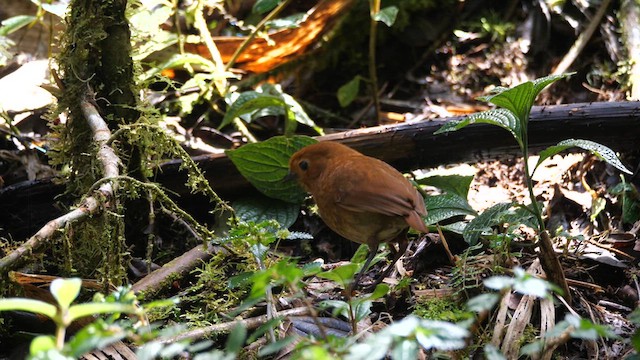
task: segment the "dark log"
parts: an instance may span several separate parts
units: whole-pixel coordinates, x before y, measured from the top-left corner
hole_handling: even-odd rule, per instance
[[[504,156],[518,155],[519,150],[515,141],[508,132],[498,127],[480,124],[470,126],[458,131],[440,135],[432,134],[447,121],[462,119],[464,117],[453,117],[440,120],[412,122],[354,130],[318,137],[319,140],[339,141],[368,155],[383,159],[402,171],[439,166],[445,164],[494,159]],[[636,151],[640,149],[640,102],[612,102],[608,103],[588,103],[548,106],[537,106],[532,109],[529,126],[530,149],[535,152],[569,138],[587,139],[598,142],[620,152]],[[0,224],[0,236],[11,234],[16,240],[36,232],[38,227],[59,214],[59,210],[53,207],[53,198],[62,192],[61,186],[46,187],[45,183],[40,182],[36,185],[37,191],[27,186],[13,192],[10,187],[0,190],[0,219],[10,219],[8,224]],[[207,155],[194,158],[218,194],[225,199],[231,199],[255,191],[225,155]],[[211,207],[201,198],[192,196],[184,185],[187,176],[179,171],[180,161],[170,161],[163,165],[155,180],[163,186],[179,194],[183,204],[195,211]],[[637,164],[626,164],[630,169],[635,170]],[[39,216],[45,217],[40,220],[33,218]]]
[[[402,171],[434,167],[445,164],[467,162],[474,162],[519,154],[517,143],[507,131],[496,126],[481,124],[472,125],[458,131],[439,135],[432,134],[448,121],[459,120],[465,117],[452,117],[440,120],[422,121],[352,130],[319,137],[321,141],[338,141],[366,154],[386,161]],[[640,102],[612,102],[608,103],[588,103],[548,106],[537,106],[532,109],[529,125],[529,141],[532,154],[562,140],[571,138],[592,140],[610,147],[615,151],[624,152],[640,149]],[[194,158],[206,174],[214,189],[223,197],[233,197],[246,192],[250,186],[225,155],[205,155]],[[157,179],[162,184],[183,195],[186,189],[182,185],[187,177],[177,176],[180,161],[165,163]]]

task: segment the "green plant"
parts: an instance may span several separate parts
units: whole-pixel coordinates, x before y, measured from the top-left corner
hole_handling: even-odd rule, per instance
[[[71,279],[55,279],[50,286],[50,292],[57,301],[55,305],[38,300],[22,298],[10,298],[0,299],[0,311],[25,311],[42,315],[52,320],[56,326],[55,336],[43,335],[34,338],[31,344],[30,353],[33,358],[44,358],[67,357],[76,358],[95,348],[105,346],[124,337],[124,332],[106,331],[89,343],[82,341],[72,340],[65,345],[65,338],[67,330],[71,323],[81,318],[94,315],[112,313],[112,319],[117,319],[120,313],[132,314],[142,319],[143,311],[137,304],[136,299],[133,293],[123,288],[110,297],[97,296],[93,302],[71,305],[79,294],[81,287],[81,281],[78,277]],[[85,339],[88,334],[82,332],[75,336],[79,339]],[[91,329],[99,329],[95,326]]]
[[[331,308],[334,316],[340,315],[348,319],[351,324],[353,334],[357,334],[357,323],[369,315],[371,311],[372,302],[388,294],[390,288],[385,284],[378,284],[371,293],[353,297],[351,291],[357,274],[368,269],[363,269],[364,263],[367,256],[368,248],[366,245],[361,245],[352,258],[350,263],[330,270],[318,273],[317,276],[334,281],[338,285],[346,290],[347,301],[337,300],[325,300],[320,303],[320,308]],[[373,263],[381,260],[379,254],[374,260]]]
[[[629,174],[631,173],[620,161],[612,150],[605,146],[591,141],[571,139],[563,141],[540,152],[540,157],[535,167],[530,171],[528,162],[529,152],[528,125],[530,112],[536,97],[544,88],[556,81],[567,77],[573,74],[565,74],[545,77],[523,83],[512,88],[497,87],[491,95],[481,98],[499,107],[471,115],[462,120],[450,122],[441,127],[435,134],[439,134],[458,130],[474,123],[483,123],[502,127],[512,135],[518,144],[524,160],[524,173],[531,204],[525,207],[535,218],[535,225],[538,231],[541,250],[540,256],[544,269],[553,281],[562,287],[565,297],[570,301],[570,295],[561,266],[555,254],[542,217],[542,212],[534,194],[532,178],[535,171],[544,160],[571,147],[578,147],[592,152],[621,171]],[[482,223],[476,218],[476,226],[467,225],[465,238],[472,240],[481,233],[487,222]],[[491,220],[508,211],[511,205],[499,204],[492,208],[490,214],[485,217]]]
[[[484,285],[488,288],[499,292],[485,293],[470,299],[467,303],[468,310],[481,314],[485,314],[495,306],[503,295],[514,291],[520,294],[532,296],[538,298],[551,298],[553,292],[560,292],[559,288],[552,283],[527,273],[522,268],[514,268],[514,277],[504,276],[494,276],[484,280]],[[521,347],[520,355],[534,357],[552,350],[571,339],[595,340],[600,337],[613,338],[619,338],[610,327],[597,324],[569,313],[563,321],[559,322],[541,338]],[[504,355],[494,345],[488,344],[484,347],[485,356],[489,359],[505,359]]]

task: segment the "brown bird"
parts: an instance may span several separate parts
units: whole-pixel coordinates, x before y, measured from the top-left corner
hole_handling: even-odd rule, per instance
[[[399,247],[388,269],[392,269],[394,264],[405,252],[407,245],[406,233],[409,227],[425,233],[428,231],[421,217],[427,214],[422,196],[403,175],[391,166],[380,160],[366,156],[344,145],[334,142],[320,142],[301,149],[292,156],[289,162],[290,175],[297,178],[306,191],[310,192],[317,204],[319,214],[329,228],[349,240],[370,246],[370,253],[360,273],[353,284],[357,285],[363,271],[367,268],[374,257],[381,242],[398,243]],[[379,281],[384,277],[384,272]]]

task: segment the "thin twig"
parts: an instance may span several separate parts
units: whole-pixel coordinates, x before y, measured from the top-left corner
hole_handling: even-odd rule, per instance
[[[162,343],[172,343],[190,339],[198,339],[210,336],[210,335],[229,332],[237,326],[241,324],[248,329],[254,329],[265,323],[269,320],[266,314],[257,317],[232,321],[227,323],[217,324],[192,330],[162,341]],[[305,307],[301,307],[288,310],[281,311],[277,314],[284,318],[294,316],[301,316],[308,315],[308,309]]]
[[[0,272],[5,273],[10,270],[17,268],[26,263],[31,255],[40,251],[53,237],[56,231],[64,228],[67,224],[84,219],[91,215],[101,212],[105,208],[112,206],[112,202],[117,186],[116,182],[104,181],[97,190],[90,192],[94,195],[85,197],[75,209],[59,217],[48,222],[34,235],[19,247],[0,260]],[[95,107],[86,98],[80,103],[82,112],[93,134],[93,140],[98,146],[97,158],[102,163],[103,178],[119,177],[119,165],[120,161],[115,152],[107,143],[111,136],[108,126]]]

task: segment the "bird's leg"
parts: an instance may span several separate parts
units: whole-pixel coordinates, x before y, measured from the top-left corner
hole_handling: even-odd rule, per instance
[[[368,245],[369,247],[369,254],[364,264],[361,269],[356,276],[354,280],[349,289],[349,292],[352,293],[358,285],[360,280],[361,280],[362,276],[369,266],[371,262],[377,253],[378,247],[379,247],[379,243],[374,244],[376,245]]]
[[[398,246],[398,250],[394,254],[394,256],[391,262],[387,267],[387,268],[382,271],[378,278],[371,286],[373,288],[382,282],[386,276],[387,276],[393,271],[394,267],[397,262],[405,253],[408,246],[408,241],[405,235],[400,235],[398,242],[397,240]],[[395,250],[395,247],[389,243],[391,247]]]

